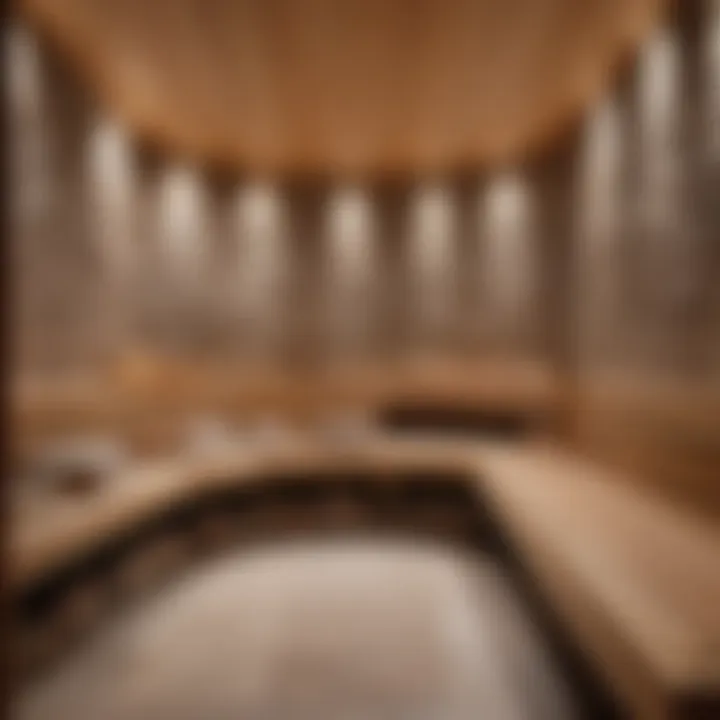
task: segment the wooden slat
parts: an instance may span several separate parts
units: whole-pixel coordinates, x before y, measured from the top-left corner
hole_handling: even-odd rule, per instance
[[[188,500],[204,490],[251,482],[282,472],[320,473],[331,482],[332,471],[346,471],[392,477],[392,473],[422,470],[469,478],[490,508],[561,621],[636,717],[671,717],[673,708],[690,697],[720,698],[720,617],[715,610],[720,604],[720,530],[637,489],[625,479],[556,450],[535,445],[511,446],[485,443],[376,436],[344,448],[303,434],[271,447],[249,446],[211,457],[184,457],[131,470],[114,479],[105,492],[75,504],[25,506],[17,510],[11,544],[12,576],[15,587],[31,582],[66,560],[94,547],[98,541],[162,510],[177,499]]]
[[[591,647],[599,668],[631,703],[640,717],[656,717],[658,695],[669,698],[693,692],[717,694],[720,687],[720,657],[717,653],[720,619],[716,611],[720,590],[720,530],[695,516],[673,508],[651,495],[641,492],[627,479],[556,452],[515,453],[484,452],[484,491],[546,595],[556,604],[573,632]],[[647,692],[637,693],[644,676],[648,682]],[[616,635],[617,641],[607,642],[606,632]]]
[[[141,2],[118,0],[23,0],[27,14],[64,43],[112,110],[140,133],[195,159],[221,161],[255,171],[362,173],[428,171],[516,159],[530,147],[544,144],[584,110],[605,88],[617,63],[656,22],[663,0],[585,0],[514,0],[499,5],[491,0],[425,0],[418,2],[371,0],[279,0],[275,2],[203,0]]]

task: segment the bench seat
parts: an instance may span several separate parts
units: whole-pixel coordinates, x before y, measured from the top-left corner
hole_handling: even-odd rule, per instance
[[[11,538],[10,585],[18,591],[91,548],[100,540],[124,532],[176,502],[191,500],[197,495],[241,484],[253,484],[279,473],[319,475],[331,482],[334,472],[349,472],[364,476],[393,478],[395,473],[429,472],[467,480],[491,515],[562,627],[633,718],[720,717],[720,529],[668,504],[624,478],[561,451],[534,443],[514,444],[445,439],[396,437],[385,433],[346,447],[310,439],[289,440],[280,447],[246,447],[220,455],[179,458],[124,471],[98,494],[87,498],[60,499],[17,509]]]
[[[552,609],[635,717],[659,718],[691,715],[696,707],[711,716],[720,717],[720,529],[675,508],[617,475],[564,453],[543,447],[519,452],[485,448],[482,460],[482,493],[487,504]]]

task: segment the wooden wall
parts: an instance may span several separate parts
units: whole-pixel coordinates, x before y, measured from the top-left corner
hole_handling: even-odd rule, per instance
[[[714,514],[720,514],[720,226],[720,153],[718,149],[720,66],[720,3],[680,2],[670,24],[644,48],[637,65],[610,99],[590,118],[584,149],[579,161],[577,259],[579,401],[577,430],[580,447],[595,457],[616,463],[674,498]]]
[[[139,416],[167,413],[167,402],[186,413],[247,410],[296,412],[297,406],[365,406],[401,395],[501,406],[551,409],[557,386],[550,344],[551,306],[546,302],[548,269],[538,191],[543,181],[521,168],[500,176],[424,179],[360,186],[315,182],[273,183],[267,179],[213,176],[137,146],[100,113],[63,63],[26,32],[13,36],[17,65],[34,79],[36,93],[18,92],[13,96],[14,186],[15,303],[14,308],[16,430],[20,437],[41,427],[52,433],[117,423],[136,424]],[[25,67],[34,47],[38,51],[34,68]]]
[[[697,509],[720,516],[720,28],[720,1],[688,0],[649,44],[603,105],[591,110],[583,134],[537,164],[500,175],[355,188],[310,183],[269,187],[251,178],[212,178],[123,144],[57,61],[40,67],[43,88],[35,100],[21,93],[14,105],[15,270],[16,426],[19,440],[99,427],[132,429],[141,433],[196,412],[225,412],[238,418],[271,412],[307,417],[332,409],[371,408],[399,395],[547,412],[556,435],[591,457],[630,471],[633,478]],[[87,158],[99,152],[117,171],[109,180]],[[162,224],[164,208],[180,205],[179,221]],[[330,236],[344,237],[341,254]]]

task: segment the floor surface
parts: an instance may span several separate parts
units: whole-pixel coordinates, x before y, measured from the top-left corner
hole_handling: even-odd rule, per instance
[[[426,720],[540,720],[562,720],[576,716],[562,679],[548,657],[541,640],[499,568],[490,559],[431,543],[348,538],[340,541],[280,543],[231,553],[206,562],[117,618],[52,674],[27,688],[16,701],[15,720]]]

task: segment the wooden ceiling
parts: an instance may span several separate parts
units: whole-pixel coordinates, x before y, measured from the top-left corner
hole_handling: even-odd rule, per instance
[[[188,158],[229,164],[243,170],[264,173],[343,173],[430,172],[509,161],[547,142],[602,93],[620,59],[633,49],[658,18],[663,0],[300,0],[21,0],[30,19],[72,55],[108,108],[136,133]]]

